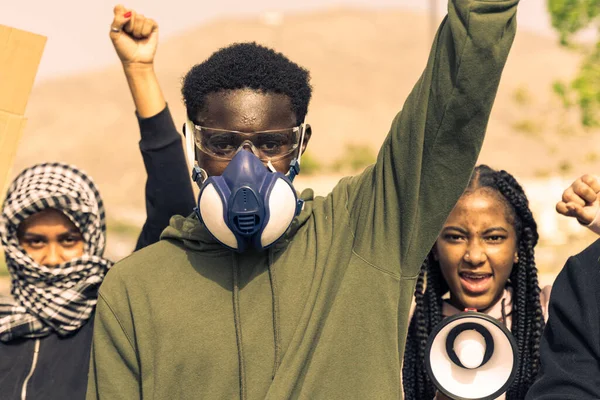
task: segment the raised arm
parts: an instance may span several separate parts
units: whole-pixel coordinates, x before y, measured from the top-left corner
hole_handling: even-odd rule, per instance
[[[354,227],[354,252],[370,263],[393,274],[413,278],[418,275],[420,266],[450,211],[466,187],[479,153],[501,76],[516,30],[516,7],[519,0],[450,0],[447,15],[435,39],[426,68],[404,105],[403,109],[394,120],[389,134],[380,151],[375,165],[350,181],[347,187],[348,208]],[[391,260],[399,260],[398,265],[388,265]]]
[[[110,38],[117,54],[122,64],[129,88],[135,104],[137,114],[141,118],[149,118],[161,112],[166,106],[166,102],[154,71],[154,60],[158,43],[158,26],[155,21],[120,5],[114,7],[114,18],[111,25]]]
[[[158,26],[155,21],[119,5],[114,8],[114,16],[110,36],[116,51],[122,63],[124,71],[136,109],[141,135],[140,147],[147,175],[145,195],[147,217],[136,246],[136,251],[158,241],[161,233],[168,224],[172,215],[186,215],[192,212],[194,205],[193,193],[180,136],[177,132],[154,70],[154,59],[158,42]]]

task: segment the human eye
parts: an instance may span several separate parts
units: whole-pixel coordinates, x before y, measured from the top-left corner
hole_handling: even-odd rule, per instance
[[[443,237],[445,240],[451,243],[455,243],[462,242],[466,239],[465,235],[457,233],[450,232],[444,234]]]
[[[496,234],[494,235],[490,235],[486,237],[486,240],[491,243],[500,243],[504,241],[506,237],[507,236],[501,235]]]
[[[273,152],[277,152],[281,146],[280,143],[279,143],[275,141],[268,141],[270,142],[265,142],[261,144],[260,149],[264,151]]]
[[[226,154],[236,149],[233,135],[229,133],[225,133],[221,134],[216,134],[212,135],[208,138],[206,142],[209,149],[214,152],[218,154]]]
[[[77,234],[71,234],[61,238],[61,245],[64,247],[72,247],[78,244],[82,239],[81,235]]]
[[[290,139],[289,141],[288,135],[277,133],[268,134],[264,133],[260,135],[258,148],[262,151],[271,154],[278,154],[283,151],[287,150],[290,144]]]
[[[46,243],[46,242],[43,238],[35,237],[24,238],[24,243],[29,247],[35,249],[40,249],[44,247]]]

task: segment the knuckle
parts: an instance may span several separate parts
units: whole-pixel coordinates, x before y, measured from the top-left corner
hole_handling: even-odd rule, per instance
[[[595,182],[596,179],[593,175],[589,174],[585,174],[579,179],[583,182],[589,184]]]
[[[580,193],[584,191],[585,191],[585,189],[589,187],[586,183],[581,180],[577,180],[573,185],[573,191],[576,193]]]

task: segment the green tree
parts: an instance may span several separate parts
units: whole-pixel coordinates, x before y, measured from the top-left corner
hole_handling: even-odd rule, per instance
[[[580,107],[582,114],[582,124],[587,127],[600,126],[600,34],[595,45],[585,49],[585,58],[577,77],[569,84],[558,82],[554,85],[554,90],[563,100],[566,106],[570,106],[574,102]],[[572,46],[571,40],[574,35],[583,30],[590,29],[596,29],[600,33],[600,0],[548,0],[548,5],[552,20],[553,27],[559,32],[561,44],[568,46]]]

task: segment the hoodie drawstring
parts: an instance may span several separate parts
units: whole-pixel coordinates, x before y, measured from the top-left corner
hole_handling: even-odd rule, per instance
[[[242,331],[240,315],[240,277],[241,269],[238,263],[236,254],[232,253],[233,262],[232,265],[233,289],[233,307],[234,321],[238,351],[239,373],[240,399],[245,400],[247,395],[245,367],[243,351],[242,335]],[[279,314],[278,291],[273,269],[274,259],[273,251],[269,248],[268,253],[268,263],[267,267],[268,271],[272,300],[273,330],[274,344],[274,362],[272,376],[273,380],[280,364],[281,348]]]
[[[273,326],[274,344],[274,357],[273,380],[278,369],[280,362],[280,350],[281,352],[279,321],[279,308],[277,292],[277,286],[274,275],[273,264],[274,264],[273,257],[273,253],[270,248],[268,251],[268,270],[271,289],[272,299]]]
[[[239,372],[240,398],[242,400],[246,400],[247,396],[246,390],[245,373],[242,338],[242,331],[240,317],[239,289],[240,283],[240,270],[235,253],[232,253],[233,262],[232,265],[233,289],[233,305],[234,321],[236,334],[236,338],[238,350]]]

